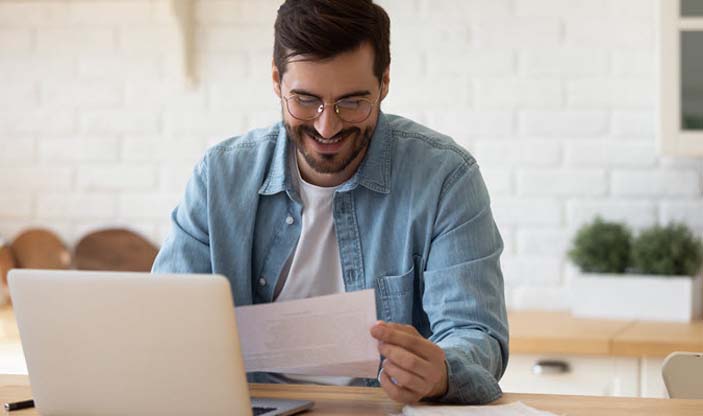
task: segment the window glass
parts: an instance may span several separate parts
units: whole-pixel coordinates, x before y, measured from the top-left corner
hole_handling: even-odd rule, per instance
[[[690,17],[703,16],[703,0],[681,0],[681,13],[682,17]]]
[[[683,130],[703,130],[703,31],[681,31],[681,114],[682,119],[681,121]]]

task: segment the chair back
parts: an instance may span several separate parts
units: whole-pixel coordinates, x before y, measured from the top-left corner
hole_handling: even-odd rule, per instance
[[[19,268],[36,269],[50,269],[65,270],[70,268],[72,262],[70,250],[57,234],[51,230],[43,228],[32,228],[22,232],[15,238],[11,244],[11,249],[14,257],[15,267]]]
[[[149,272],[158,251],[157,247],[140,235],[130,230],[117,228],[97,231],[84,236],[75,247],[74,256],[74,267],[79,270],[96,270]]]
[[[662,365],[662,377],[670,398],[683,399],[703,399],[703,353],[683,352],[675,352],[667,356]]]

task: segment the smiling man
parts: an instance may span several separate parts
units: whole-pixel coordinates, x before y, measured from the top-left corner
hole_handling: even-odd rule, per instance
[[[488,403],[502,395],[498,383],[508,361],[508,332],[499,259],[503,244],[490,210],[489,197],[475,159],[448,137],[403,118],[382,113],[381,104],[390,88],[390,19],[384,10],[370,0],[288,0],[280,7],[276,21],[272,73],[274,93],[280,98],[282,122],[226,141],[210,149],[196,167],[181,204],[172,212],[173,227],[154,264],[154,272],[220,273],[229,278],[236,305],[283,301],[371,288],[375,289],[379,322],[370,329],[384,359],[377,379],[313,378],[286,374],[250,373],[250,382],[305,382],[381,386],[392,399],[406,403],[424,400],[460,403]]]

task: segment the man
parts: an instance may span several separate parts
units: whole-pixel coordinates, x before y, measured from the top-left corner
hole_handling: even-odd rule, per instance
[[[447,137],[401,117],[383,114],[379,107],[389,90],[389,18],[383,9],[369,0],[287,0],[279,9],[276,22],[272,73],[274,92],[281,99],[282,123],[231,139],[211,148],[196,168],[180,205],[172,213],[173,228],[154,264],[153,271],[219,273],[229,277],[236,305],[278,301],[375,288],[379,322],[370,329],[384,358],[378,380],[343,380],[345,384],[380,385],[393,400],[405,403],[427,400],[461,403],[487,403],[500,397],[499,380],[508,362],[508,335],[499,258],[503,244],[489,208],[489,197],[474,158]],[[289,381],[291,376],[259,373],[249,375],[250,381]]]

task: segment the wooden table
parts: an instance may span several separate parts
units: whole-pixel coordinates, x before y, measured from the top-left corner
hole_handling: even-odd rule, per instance
[[[492,404],[505,404],[520,401],[532,407],[559,415],[578,416],[622,416],[626,415],[651,416],[699,416],[703,414],[703,400],[684,400],[599,397],[521,394],[507,393],[502,398]],[[314,400],[316,406],[305,415],[384,415],[400,413],[403,407],[390,400],[381,389],[356,387],[340,387],[287,385],[252,384],[249,389],[254,397],[260,396]],[[15,401],[30,398],[30,389],[26,376],[18,376],[0,375],[0,402]],[[12,415],[21,416],[38,415],[35,408],[12,412]]]

